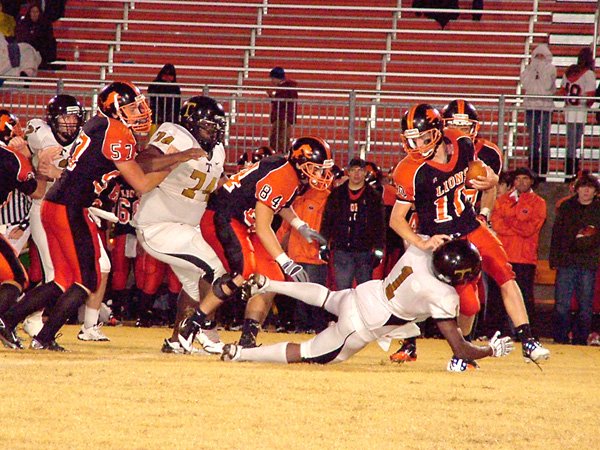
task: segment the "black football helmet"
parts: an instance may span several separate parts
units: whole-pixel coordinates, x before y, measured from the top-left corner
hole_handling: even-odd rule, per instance
[[[263,159],[276,153],[268,146],[262,146],[252,151],[248,151],[244,153],[238,161],[237,165],[241,168],[247,167]]]
[[[101,113],[108,117],[120,120],[124,124],[136,133],[145,134],[149,132],[152,125],[151,118],[151,110],[145,98],[136,86],[129,82],[117,81],[109,84],[103,88],[98,97],[98,105]]]
[[[222,143],[224,138],[226,125],[225,114],[223,106],[211,97],[203,96],[194,96],[187,100],[181,107],[179,120],[181,125],[189,131],[207,153],[211,154],[215,146]]]
[[[46,122],[50,127],[54,136],[59,144],[63,146],[67,146],[73,142],[79,133],[84,121],[85,112],[78,100],[74,96],[62,94],[52,98],[47,105]]]
[[[440,114],[437,109],[428,104],[419,104],[410,108],[404,115],[401,122],[401,129],[402,133],[401,138],[404,148],[408,155],[415,159],[427,159],[433,156],[436,148],[442,137],[442,130],[443,126]]]
[[[446,242],[440,246],[433,252],[432,265],[434,275],[440,280],[453,286],[466,283],[476,279],[479,275],[481,271],[481,257],[479,252],[475,246],[465,239],[454,239]]]
[[[474,106],[470,103],[462,99],[456,99],[451,102],[442,109],[442,121],[445,127],[452,128],[457,128],[469,135],[473,140],[477,136],[480,126],[478,115]]]
[[[9,111],[5,109],[0,109],[0,139],[3,143],[8,144],[11,139],[16,136],[24,136],[21,128],[17,117]]]
[[[331,170],[334,164],[331,150],[328,143],[322,139],[314,137],[301,137],[294,140],[289,148],[288,160],[295,169],[301,181],[307,181],[310,186],[318,190],[327,190],[333,181],[334,176]]]

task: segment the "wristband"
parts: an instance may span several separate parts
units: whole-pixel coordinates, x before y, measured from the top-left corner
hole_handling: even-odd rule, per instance
[[[290,260],[289,256],[284,252],[283,252],[275,258],[275,261],[280,265],[278,266],[283,266],[286,262]]]
[[[489,208],[485,207],[481,209],[479,214],[485,217],[489,220],[491,212]]]
[[[291,220],[290,225],[297,230],[302,226],[307,224],[305,222],[296,216],[295,218]]]

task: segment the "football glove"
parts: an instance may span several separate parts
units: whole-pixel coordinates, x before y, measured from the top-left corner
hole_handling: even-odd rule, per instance
[[[319,251],[319,257],[322,261],[329,262],[331,254],[330,250],[326,244],[320,246]]]
[[[500,331],[497,331],[488,343],[492,349],[493,353],[492,357],[498,357],[505,356],[514,350],[514,344],[510,337],[500,337]]]
[[[312,243],[314,239],[314,241],[318,241],[317,242],[322,245],[326,245],[327,241],[322,235],[315,230],[311,228],[305,223],[298,228],[297,227],[297,231],[306,239],[308,243]]]
[[[301,265],[297,264],[293,260],[289,259],[281,265],[283,272],[293,280],[297,282],[309,282],[309,277],[308,275]]]

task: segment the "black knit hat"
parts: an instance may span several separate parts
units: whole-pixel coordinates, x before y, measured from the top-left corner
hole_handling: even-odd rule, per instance
[[[283,68],[281,67],[274,67],[270,72],[269,76],[270,78],[274,78],[282,80],[285,79],[285,72]]]

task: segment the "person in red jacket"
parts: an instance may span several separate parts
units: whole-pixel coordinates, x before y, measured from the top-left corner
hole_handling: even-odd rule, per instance
[[[277,236],[283,247],[287,249],[288,255],[302,266],[309,276],[311,282],[317,283],[326,286],[328,271],[328,256],[326,251],[321,254],[318,242],[307,243],[305,238],[287,222],[283,222],[277,233]],[[298,217],[314,230],[320,231],[322,218],[330,192],[330,186],[325,190],[309,189],[303,194],[295,199],[292,205]],[[309,305],[303,302],[297,302],[295,309],[296,330],[305,332],[310,331],[320,332],[327,327],[330,317],[325,310]]]
[[[492,227],[505,249],[516,276],[516,280],[522,292],[528,315],[532,323],[535,323],[534,286],[535,274],[538,256],[538,247],[540,232],[546,218],[546,203],[544,199],[533,191],[536,180],[534,173],[527,167],[522,167],[515,170],[513,183],[514,189],[498,197],[491,215]]]

